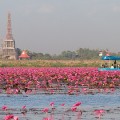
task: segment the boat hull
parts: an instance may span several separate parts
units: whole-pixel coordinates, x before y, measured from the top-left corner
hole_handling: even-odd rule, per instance
[[[98,68],[98,71],[120,71],[120,68]]]

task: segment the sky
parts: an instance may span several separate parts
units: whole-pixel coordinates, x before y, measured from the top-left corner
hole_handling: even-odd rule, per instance
[[[16,44],[16,48],[25,49],[29,50],[33,52],[45,53],[54,54],[59,54],[64,51],[70,50],[71,51],[75,51],[80,48],[99,49],[107,49],[112,52],[120,52],[120,0],[0,0],[0,40],[5,38],[7,23],[7,15],[9,11],[11,13],[12,25],[12,33]]]

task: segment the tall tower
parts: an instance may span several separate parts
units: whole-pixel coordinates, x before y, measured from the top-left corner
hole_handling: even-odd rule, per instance
[[[7,31],[5,39],[3,40],[2,51],[2,58],[5,59],[17,59],[17,56],[15,46],[15,42],[12,35],[11,20],[11,15],[12,14],[8,13],[7,24]]]

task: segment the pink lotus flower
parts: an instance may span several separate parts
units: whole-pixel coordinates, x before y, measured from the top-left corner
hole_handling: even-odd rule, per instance
[[[23,107],[22,105],[22,110],[25,110],[26,109],[26,105],[24,105]]]
[[[81,105],[81,102],[78,102],[74,104],[73,107],[77,107]]]
[[[18,117],[19,116],[14,116],[14,120],[19,120]]]
[[[76,111],[77,109],[77,107],[75,106],[73,107],[71,107],[72,112],[73,111]]]
[[[8,107],[4,105],[3,107],[2,105],[2,110],[5,111],[9,108]]]
[[[65,67],[67,68],[0,68],[0,78],[1,86],[3,86],[3,88],[7,86],[6,91],[7,94],[19,94],[20,89],[21,90],[24,90],[25,88],[29,89],[27,90],[28,92],[26,93],[31,93],[32,91],[33,90],[29,91],[31,88],[41,90],[41,89],[48,92],[49,93],[54,93],[57,91],[58,91],[63,87],[61,83],[65,83],[67,90],[67,92],[69,95],[74,94],[79,94],[79,87],[81,87],[82,85],[83,88],[81,92],[85,93],[89,93],[89,88],[106,88],[110,89],[111,88],[115,88],[116,86],[120,86],[120,80],[119,82],[120,75],[120,71],[113,71],[109,72],[107,71],[99,72],[97,68],[83,68],[69,68]]]
[[[4,118],[4,120],[19,120],[18,117],[19,116],[15,116],[11,114],[12,115],[6,115]]]
[[[42,111],[46,113],[49,111],[49,108],[44,108]]]
[[[10,120],[14,119],[14,115],[6,115],[4,118],[4,120]]]
[[[62,103],[61,106],[65,106],[65,103]]]
[[[54,106],[54,102],[52,102],[51,101],[50,106]]]
[[[105,112],[106,111],[101,109],[99,110],[94,110],[94,114],[100,119],[101,117]]]

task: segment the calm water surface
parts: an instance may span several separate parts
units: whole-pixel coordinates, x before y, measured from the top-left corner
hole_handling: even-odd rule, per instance
[[[21,95],[12,95],[0,94],[0,106],[6,105],[13,110],[9,111],[10,113],[15,114],[20,117],[20,120],[43,120],[43,118],[47,115],[43,113],[42,114],[41,110],[46,107],[50,108],[49,104],[54,101],[56,110],[54,112],[54,116],[53,120],[78,120],[77,116],[76,118],[77,113],[74,113],[69,111],[72,105],[77,102],[79,101],[82,103],[80,107],[79,106],[79,110],[83,111],[83,113],[81,117],[82,120],[97,120],[97,118],[93,115],[93,111],[96,109],[103,109],[107,111],[103,117],[102,115],[102,119],[105,120],[109,120],[111,119],[116,120],[120,120],[119,118],[120,108],[120,92],[119,88],[115,93],[108,93],[104,94],[98,93],[93,95],[89,94],[85,95],[84,94],[76,95],[56,94],[48,95],[44,94],[26,95],[19,94]],[[26,105],[28,111],[27,112],[25,116],[24,117],[21,113],[21,109],[23,105]],[[1,118],[8,113],[3,113],[2,109],[0,112]],[[64,109],[60,104],[63,104],[61,103],[65,103]],[[51,115],[52,111],[48,114]],[[64,118],[63,116],[64,114]]]

